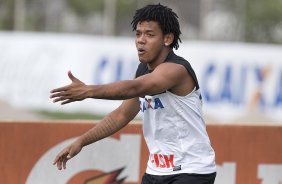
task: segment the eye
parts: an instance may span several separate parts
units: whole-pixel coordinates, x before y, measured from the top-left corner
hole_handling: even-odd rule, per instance
[[[149,33],[145,34],[149,37],[153,37],[155,35],[151,33]]]

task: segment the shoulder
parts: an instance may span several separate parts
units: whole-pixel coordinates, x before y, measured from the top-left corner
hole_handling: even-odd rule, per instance
[[[135,78],[139,77],[145,74],[149,73],[149,71],[147,65],[143,63],[140,63],[138,66],[137,70],[136,71]]]
[[[183,65],[185,68],[190,70],[190,68],[192,68],[189,62],[185,59],[184,58],[177,55],[173,52],[171,52],[167,57],[165,62],[169,63],[173,63]]]
[[[165,62],[168,63],[173,63],[178,64],[184,66],[189,75],[191,75],[191,76],[195,82],[197,90],[199,87],[199,86],[196,74],[190,63],[185,59],[184,58],[177,55],[173,52],[170,52],[168,56],[167,57]]]

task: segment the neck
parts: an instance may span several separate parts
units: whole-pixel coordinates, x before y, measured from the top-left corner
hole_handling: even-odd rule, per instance
[[[153,70],[160,64],[164,62],[168,55],[172,50],[170,47],[165,47],[160,53],[157,58],[156,58],[154,62],[151,62],[147,64],[149,70]]]

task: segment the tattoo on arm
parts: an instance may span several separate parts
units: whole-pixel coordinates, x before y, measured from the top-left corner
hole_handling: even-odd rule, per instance
[[[94,127],[87,132],[81,136],[83,146],[93,143],[100,140],[113,134],[122,128],[126,125],[126,123],[122,123],[116,122],[112,119],[110,115],[109,115],[102,119],[100,123],[99,123]]]

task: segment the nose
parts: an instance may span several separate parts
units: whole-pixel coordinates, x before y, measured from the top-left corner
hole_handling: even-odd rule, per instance
[[[141,34],[136,37],[136,42],[139,44],[145,44],[146,40],[145,39],[145,35],[143,34]]]

